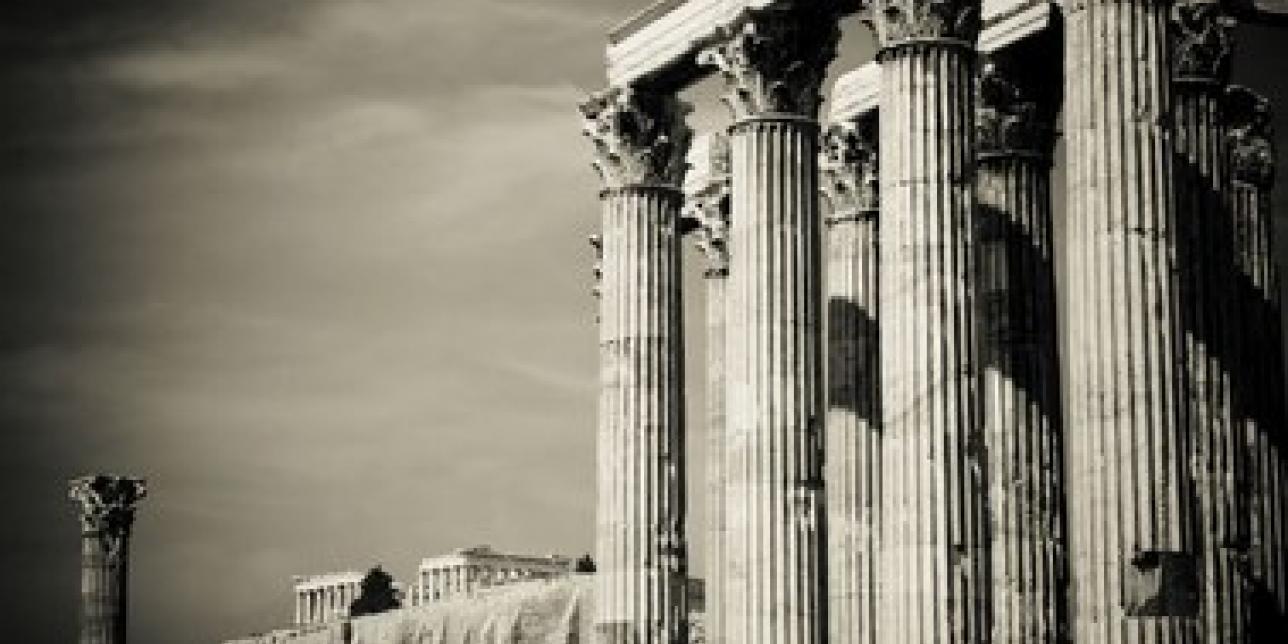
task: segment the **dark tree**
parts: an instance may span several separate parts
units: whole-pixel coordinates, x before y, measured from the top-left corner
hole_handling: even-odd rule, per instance
[[[574,573],[595,573],[597,569],[594,561],[589,554],[586,554],[576,560],[574,566]]]
[[[360,595],[350,604],[350,615],[354,617],[366,615],[372,615],[402,607],[393,584],[394,580],[392,576],[383,570],[379,565],[369,571],[362,581]]]

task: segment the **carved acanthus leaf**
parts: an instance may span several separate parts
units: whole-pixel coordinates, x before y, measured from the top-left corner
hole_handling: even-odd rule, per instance
[[[729,203],[730,193],[727,179],[723,184],[690,199],[686,205],[685,216],[693,220],[695,224],[694,232],[695,244],[707,259],[707,275],[712,276],[720,276],[728,274],[729,260],[728,236],[730,221]]]
[[[684,122],[690,108],[672,95],[648,93],[627,88],[611,88],[592,96],[580,105],[584,134],[595,144],[596,154],[594,165],[608,189],[638,186],[661,186],[678,188],[682,182],[686,166],[685,157],[692,134]]]
[[[977,152],[982,154],[1017,153],[1048,155],[1054,138],[1054,115],[1042,105],[1031,87],[1027,87],[1011,73],[1007,64],[991,59],[985,61],[981,68],[977,85],[976,136]]]
[[[1183,0],[1172,7],[1173,74],[1175,79],[1188,80],[1200,80],[1224,83],[1228,80],[1230,72],[1230,59],[1232,51],[1231,34],[1234,22],[1223,10],[1219,2],[1212,0]]]
[[[879,208],[878,137],[874,121],[866,121],[859,123],[847,122],[830,126],[823,135],[820,169],[820,191],[832,218],[864,212],[876,212]]]
[[[699,64],[717,68],[725,79],[728,90],[723,99],[737,120],[770,114],[787,114],[815,119],[822,101],[821,88],[828,65],[835,56],[840,33],[837,15],[834,8],[814,9],[787,9],[758,11],[740,26],[723,35],[722,42],[699,54]]]
[[[1244,87],[1234,86],[1227,91],[1226,111],[1231,158],[1231,171],[1233,179],[1267,190],[1273,188],[1275,177],[1275,157],[1272,107],[1268,99]]]
[[[944,40],[974,43],[980,28],[980,2],[967,0],[869,0],[865,12],[865,19],[875,31],[881,48],[887,49],[911,43]]]
[[[69,483],[69,497],[79,504],[80,516],[83,531],[87,534],[97,534],[108,540],[110,546],[115,546],[118,550],[123,539],[129,532],[133,523],[137,503],[147,495],[147,486],[143,479],[110,475],[97,475],[75,479]],[[109,547],[109,556],[115,551]]]
[[[729,259],[727,241],[729,222],[731,190],[731,152],[729,139],[724,135],[714,134],[700,138],[701,144],[695,144],[694,154],[690,157],[690,174],[685,189],[685,202],[682,212],[682,230],[691,231],[696,245],[707,259],[707,276],[712,277],[727,275]]]

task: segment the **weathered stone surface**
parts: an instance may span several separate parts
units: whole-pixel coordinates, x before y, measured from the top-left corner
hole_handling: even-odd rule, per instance
[[[879,207],[877,123],[875,113],[864,120],[832,125],[824,135],[820,182],[826,213],[827,263],[825,292],[827,324],[827,387],[825,485],[827,490],[829,642],[876,644],[876,604],[878,592],[877,541],[880,519],[880,440],[881,402],[878,272],[878,217]]]
[[[978,1],[892,0],[875,4],[883,78],[880,129],[880,307],[882,406],[882,520],[879,567],[884,581],[879,602],[878,639],[882,642],[975,642],[987,639],[988,600],[983,477],[971,299],[975,276],[973,217],[974,30],[978,24]]]
[[[1079,642],[1198,641],[1198,596],[1195,500],[1188,469],[1178,265],[1175,256],[1178,240],[1170,140],[1173,101],[1167,36],[1170,2],[1151,0],[1082,0],[1065,4],[1064,128],[1067,141],[1068,299],[1078,305],[1068,318],[1067,483],[1070,491],[1070,557],[1074,591],[1073,638]]]
[[[672,96],[627,89],[607,89],[590,97],[579,106],[584,123],[583,132],[595,147],[594,166],[608,190],[632,187],[658,187],[678,190],[685,173],[685,161],[692,134],[683,121],[690,108]]]
[[[295,625],[301,625],[323,623],[337,620],[348,616],[351,604],[358,596],[364,573],[351,571],[347,572],[304,576],[299,576],[294,579],[295,602]]]
[[[835,56],[840,35],[837,13],[805,4],[806,9],[781,9],[759,12],[732,30],[720,43],[699,54],[698,63],[716,68],[725,80],[727,91],[723,98],[736,120],[765,115],[798,115],[810,119],[816,118],[822,100],[821,87],[828,65]]]
[[[978,335],[981,369],[982,424],[987,456],[992,642],[996,644],[1060,643],[1067,641],[1067,545],[1065,534],[1062,413],[1056,313],[1051,181],[1050,177],[1056,102],[1036,65],[1027,65],[1015,56],[989,58],[980,71],[976,119],[977,151]]]
[[[1229,89],[1226,111],[1231,159],[1232,212],[1235,242],[1236,287],[1238,294],[1236,335],[1241,341],[1237,349],[1242,368],[1236,371],[1239,394],[1235,400],[1236,416],[1246,439],[1248,485],[1238,493],[1247,497],[1250,631],[1268,642],[1278,636],[1288,608],[1288,445],[1285,440],[1283,349],[1281,332],[1282,310],[1271,197],[1275,176],[1271,106],[1266,99],[1241,86]]]
[[[841,75],[834,85],[830,101],[829,120],[835,123],[841,123],[853,120],[879,109],[881,80],[881,73],[879,64],[873,61]]]
[[[725,445],[727,429],[725,336],[726,320],[726,284],[729,271],[728,239],[730,199],[730,164],[728,138],[714,133],[698,139],[690,156],[690,176],[685,188],[685,218],[691,222],[697,246],[705,258],[707,339],[706,346],[708,460],[706,493],[707,511],[704,641],[711,644],[727,642],[724,614],[724,568],[728,523],[726,515],[726,487],[728,480]]]
[[[111,475],[95,475],[75,479],[69,483],[69,497],[77,503],[82,531],[81,644],[125,644],[127,638],[129,543],[137,505],[148,494],[144,479]]]
[[[1235,425],[1233,369],[1237,363],[1235,343],[1239,341],[1229,317],[1236,304],[1233,225],[1229,210],[1228,156],[1224,126],[1224,86],[1228,81],[1232,23],[1218,3],[1207,0],[1185,0],[1173,6],[1171,28],[1174,104],[1174,164],[1184,366],[1190,447],[1190,470],[1198,500],[1198,547],[1202,556],[1202,640],[1240,643],[1247,637],[1247,616],[1242,567],[1247,555],[1247,510],[1239,489],[1244,479],[1244,432]]]
[[[591,577],[576,576],[555,581],[528,582],[506,586],[476,597],[467,597],[340,622],[234,640],[225,644],[558,644],[601,643],[593,634],[596,627],[593,596],[594,582]]]
[[[731,128],[732,190],[726,318],[727,402],[727,522],[724,609],[727,641],[742,644],[818,644],[826,640],[825,522],[822,483],[822,402],[821,255],[817,176],[819,86],[839,35],[834,14],[807,6],[799,11],[765,11],[704,56],[721,70],[727,86],[726,102],[737,120]]]
[[[816,0],[809,2],[796,2],[792,0],[661,0],[648,7],[610,33],[607,54],[607,68],[609,83],[614,86],[642,85],[660,86],[673,91],[705,76],[710,71],[695,63],[697,53],[713,45],[728,40],[729,33],[739,30],[749,18],[764,10],[791,9],[793,5],[814,7],[839,14],[848,13],[858,9],[860,0]]]
[[[422,559],[417,570],[417,581],[408,589],[409,601],[414,605],[482,592],[495,587],[524,580],[553,578],[569,574],[574,564],[568,557],[557,555],[537,555],[500,552],[485,543],[456,549],[450,552]]]
[[[680,248],[681,188],[690,133],[681,119],[685,111],[675,99],[628,91],[611,90],[593,98],[582,107],[587,133],[598,150],[597,166],[604,179],[600,313],[601,388],[599,418],[597,530],[598,597],[597,631],[607,644],[671,644],[685,639],[687,559],[685,524],[684,394]]]

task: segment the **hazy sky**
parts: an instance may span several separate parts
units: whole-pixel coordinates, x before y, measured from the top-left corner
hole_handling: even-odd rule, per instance
[[[208,642],[283,625],[291,618],[289,575],[384,565],[405,581],[420,557],[479,542],[529,552],[579,553],[592,549],[595,344],[588,235],[598,227],[597,187],[574,107],[584,92],[602,86],[603,33],[645,3],[630,0],[7,0],[0,8],[0,450],[5,515],[0,524],[0,632],[30,644],[74,641],[78,595],[78,531],[64,480],[87,471],[117,471],[149,477],[153,493],[142,506],[134,540],[132,630],[138,644]],[[1262,29],[1248,43],[1258,62],[1244,78],[1250,85],[1288,76],[1288,54]],[[851,22],[838,70],[851,68],[872,55],[867,36]],[[695,123],[712,126],[722,118],[706,90]],[[701,331],[696,287],[690,295],[694,334]],[[702,424],[695,414],[694,443],[700,448]]]

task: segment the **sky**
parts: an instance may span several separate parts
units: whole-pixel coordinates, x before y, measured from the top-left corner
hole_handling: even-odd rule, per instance
[[[407,582],[419,558],[478,543],[520,552],[577,554],[592,550],[596,364],[589,236],[598,226],[597,184],[575,105],[602,84],[606,30],[643,6],[637,0],[9,0],[0,7],[0,479],[6,513],[0,525],[0,633],[34,644],[74,641],[79,590],[78,525],[65,488],[68,477],[102,471],[143,475],[152,493],[141,505],[133,543],[131,631],[135,644],[211,642],[285,625],[291,617],[290,575],[383,566]],[[1247,29],[1238,78],[1288,105],[1288,52],[1268,29]],[[702,392],[690,395],[694,564],[701,565]],[[845,71],[871,58],[871,40],[851,19],[835,70]],[[712,82],[691,91],[699,130],[724,124]],[[699,262],[688,250],[689,337],[701,338]],[[701,383],[701,339],[691,342],[690,383]]]

